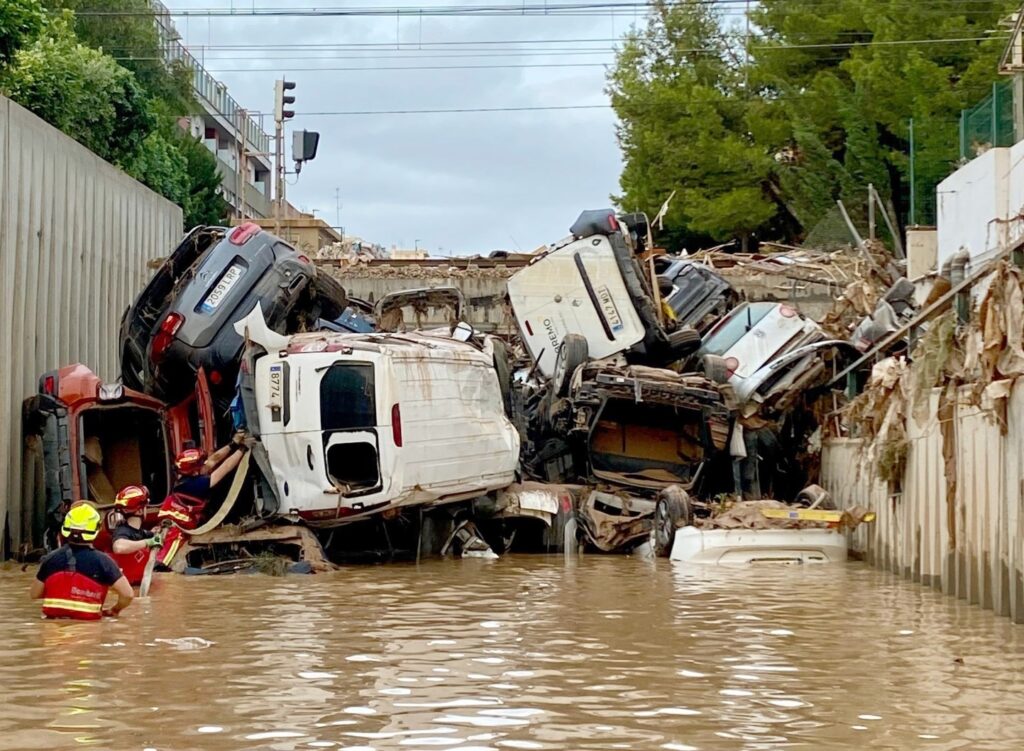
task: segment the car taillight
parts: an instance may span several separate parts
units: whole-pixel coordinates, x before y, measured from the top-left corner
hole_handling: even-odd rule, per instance
[[[400,405],[396,403],[392,407],[391,414],[393,438],[393,441],[396,447],[402,447],[403,443],[402,427],[401,420]]]
[[[298,256],[298,260],[306,264],[310,264],[312,263],[310,259],[306,255],[300,254]]]
[[[261,231],[261,226],[252,222],[247,222],[235,228],[231,233],[229,237],[229,241],[236,246],[240,246],[245,244],[250,239]]]
[[[43,378],[42,387],[42,393],[52,396],[56,394],[56,377],[52,375],[48,375]]]
[[[169,313],[162,323],[153,341],[152,347],[151,358],[154,363],[159,363],[163,358],[171,344],[177,332],[184,323],[185,317],[178,313]]]
[[[608,214],[608,226],[609,230],[613,232],[619,230],[619,224],[614,214]]]
[[[739,368],[740,364],[737,358],[733,357],[729,357],[725,359],[725,364],[727,372],[727,376],[731,378]]]
[[[780,305],[779,310],[780,314],[784,317],[789,318],[795,317],[798,315],[798,311],[793,308],[786,305]]]

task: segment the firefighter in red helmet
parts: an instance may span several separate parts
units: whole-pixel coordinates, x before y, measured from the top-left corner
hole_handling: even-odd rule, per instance
[[[232,474],[239,465],[248,447],[245,442],[246,433],[240,430],[230,443],[207,457],[204,451],[194,448],[181,451],[175,459],[178,481],[162,505],[159,514],[165,524],[172,525],[165,539],[165,546],[161,551],[158,562],[161,566],[169,566],[181,543],[181,531],[189,532],[200,526],[205,508],[211,497],[211,490]]]
[[[229,444],[216,451],[209,458],[201,449],[187,449],[177,455],[175,465],[179,475],[179,481],[171,493],[206,504],[210,500],[210,491],[235,471],[248,447],[245,443],[246,433],[239,431]]]
[[[130,485],[119,491],[115,498],[115,508],[108,517],[108,526],[112,531],[112,556],[133,586],[137,586],[142,580],[150,550],[162,546],[163,540],[161,535],[143,528],[144,517],[150,500],[149,488],[139,485]]]

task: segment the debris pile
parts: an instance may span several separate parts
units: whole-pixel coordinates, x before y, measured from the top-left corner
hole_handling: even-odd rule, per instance
[[[655,254],[648,246],[647,217],[600,211],[582,213],[568,237],[527,257],[382,262],[352,247],[329,247],[315,265],[254,224],[233,229],[197,228],[164,263],[125,317],[121,332],[123,383],[105,385],[81,364],[42,376],[39,394],[26,404],[27,447],[40,466],[25,475],[49,483],[30,492],[46,499],[48,519],[59,518],[60,507],[83,499],[108,506],[118,485],[145,484],[154,500],[145,525],[172,524],[178,532],[160,562],[189,573],[271,569],[264,555],[285,557],[301,570],[318,571],[359,551],[373,561],[438,553],[487,558],[510,549],[630,551],[652,538],[659,553],[669,554],[677,527],[744,523],[747,506],[737,502],[723,515],[720,500],[794,499],[784,508],[813,508],[817,500],[801,491],[811,479],[796,457],[818,425],[812,404],[841,367],[860,355],[855,343],[871,338],[839,314],[845,336],[833,335],[786,303],[744,302],[716,267],[819,279],[847,288],[847,303],[857,316],[894,325],[915,309],[891,268],[869,250],[864,259],[789,249],[783,254],[744,256],[709,252],[691,259]],[[520,334],[510,340],[484,335],[466,323],[458,280],[489,276],[508,280],[508,302]],[[214,457],[246,452],[235,475],[201,500],[183,493],[173,457],[189,450]],[[349,297],[339,281],[361,274],[429,279],[436,284],[396,293],[373,306]],[[452,309],[448,326],[424,331],[415,321],[440,305]],[[883,285],[855,287],[866,267]],[[895,432],[896,413],[882,417],[876,430]],[[1002,321],[1000,331],[1011,336],[1019,322]]]

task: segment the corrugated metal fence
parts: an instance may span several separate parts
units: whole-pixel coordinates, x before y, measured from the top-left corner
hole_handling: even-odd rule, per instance
[[[901,484],[879,481],[867,447],[858,439],[827,440],[823,450],[822,482],[841,508],[864,504],[879,514],[874,525],[864,525],[853,534],[852,547],[863,553],[869,562],[1024,623],[1024,405],[1024,383],[1016,383],[1006,404],[1007,429],[1004,434],[991,411],[965,403],[958,404],[952,422],[954,444],[952,459],[956,469],[956,497],[947,504],[947,485],[942,432],[937,418],[938,392],[932,395],[929,421],[919,426],[911,416],[907,422],[909,445],[906,471]]]
[[[117,378],[118,327],[122,313],[152,273],[146,262],[167,254],[182,234],[181,210],[11,101],[0,96],[0,293],[4,302],[0,323],[0,349],[8,363],[0,368],[0,530],[6,525],[6,535],[0,535],[0,552],[7,556],[6,541],[17,551],[26,530],[21,505],[21,407],[23,399],[35,391],[40,373],[64,364],[82,361],[107,380]]]

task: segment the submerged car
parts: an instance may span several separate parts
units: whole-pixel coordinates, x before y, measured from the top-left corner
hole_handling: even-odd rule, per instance
[[[75,501],[88,500],[102,508],[111,505],[118,490],[126,485],[143,484],[149,488],[153,503],[160,504],[172,486],[174,456],[186,447],[197,446],[211,452],[214,441],[211,399],[202,370],[192,382],[193,392],[172,408],[160,400],[116,383],[105,383],[84,365],[76,364],[46,373],[40,379],[39,392],[25,401],[23,406],[27,461],[41,463],[45,501],[46,526],[55,531],[61,525],[62,511]],[[30,441],[41,447],[41,452],[29,450]]]
[[[641,215],[618,217],[610,210],[584,212],[570,230],[571,235],[533,259],[530,265],[514,274],[508,281],[508,295],[523,341],[541,373],[548,378],[553,375],[558,352],[567,334],[579,334],[585,344],[587,358],[598,360],[621,354],[649,365],[664,365],[683,358],[699,346],[700,334],[683,320],[667,320],[660,310],[651,275],[638,258],[645,250],[646,218]]]
[[[258,437],[256,457],[272,488],[277,516],[300,519],[313,526],[335,526],[401,507],[444,504],[474,498],[514,483],[519,461],[519,435],[508,418],[488,339],[481,343],[456,339],[469,328],[428,332],[357,334],[319,332],[283,337],[270,330],[258,308],[237,326],[250,342],[242,372],[242,392],[250,430]]]
[[[315,329],[318,319],[337,320],[347,309],[347,296],[338,282],[282,240],[250,222],[231,229],[220,227],[197,227],[188,234],[127,311],[121,323],[121,364],[124,384],[171,402],[180,399],[190,387],[200,366],[206,370],[219,412],[223,411],[233,395],[243,341],[232,325],[260,304],[270,326],[281,334]]]

